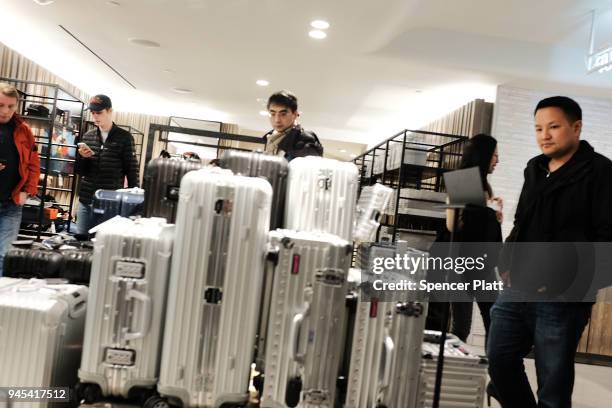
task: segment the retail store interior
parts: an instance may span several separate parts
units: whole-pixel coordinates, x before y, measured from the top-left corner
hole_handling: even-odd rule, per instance
[[[80,134],[97,127],[87,109],[93,95],[106,94],[112,99],[113,119],[134,137],[141,186],[149,162],[164,152],[176,157],[191,152],[210,162],[228,150],[264,150],[263,137],[271,128],[268,98],[276,91],[288,90],[298,98],[298,123],[318,136],[326,157],[358,166],[360,187],[379,182],[395,188],[390,205],[382,212],[376,238],[392,241],[405,239],[416,230],[432,230],[443,224],[447,212],[437,207],[445,203],[440,186],[408,185],[404,150],[409,136],[429,147],[423,165],[435,155],[458,154],[444,149],[482,132],[496,137],[499,162],[488,180],[503,201],[502,237],[510,235],[528,160],[541,153],[534,133],[534,108],[540,99],[563,94],[579,102],[584,114],[582,136],[602,155],[612,159],[612,0],[542,0],[536,1],[446,0],[308,0],[0,0],[0,81],[15,85],[27,103],[28,99],[52,101],[51,116],[62,111],[63,137],[73,145]],[[603,408],[612,402],[612,286],[599,291],[594,310],[577,349],[573,408]],[[44,191],[54,193],[69,225],[79,203],[73,156],[46,167]],[[22,224],[21,239],[43,240],[55,234],[58,222],[42,225],[37,208],[26,228]],[[485,355],[485,330],[478,308],[474,303],[471,331],[466,343],[477,355]],[[532,355],[524,361],[531,386],[537,392],[536,371]],[[405,188],[431,190],[430,196],[397,198]],[[34,136],[50,138],[44,129]],[[501,407],[493,398],[491,407]],[[38,200],[41,213],[45,202]]]

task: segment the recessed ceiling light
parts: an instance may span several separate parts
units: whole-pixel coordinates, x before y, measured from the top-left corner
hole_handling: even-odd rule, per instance
[[[120,6],[121,4],[120,2],[112,0],[108,1],[107,0],[107,4],[113,6]]]
[[[166,73],[174,73],[175,71],[171,69],[164,69],[163,72]]]
[[[422,90],[418,89],[414,91],[417,93],[422,93]]]
[[[258,80],[257,79],[256,83],[259,87],[260,86],[264,87],[269,85],[270,84],[269,81],[262,79]]]
[[[346,153],[347,151],[344,149],[343,149],[338,150],[342,153]]]
[[[159,48],[160,44],[157,42],[145,39],[134,38],[130,38],[129,41],[130,42],[134,44],[146,47],[155,48]]]
[[[357,155],[352,153],[351,152],[350,157],[353,158],[357,157]]]
[[[56,0],[35,0],[33,1],[39,5],[44,6],[46,6],[52,4]]]
[[[171,89],[177,93],[184,94],[188,94],[193,93],[193,90],[185,88],[176,87]]]
[[[327,35],[324,31],[318,30],[312,30],[309,32],[309,36],[314,39],[318,39],[319,40],[324,39],[328,36]]]
[[[331,26],[330,25],[327,21],[323,20],[313,20],[310,25],[314,28],[320,30],[325,30],[329,28]]]
[[[269,116],[269,112],[264,110],[260,110],[262,111],[259,111],[259,114],[262,116]]]

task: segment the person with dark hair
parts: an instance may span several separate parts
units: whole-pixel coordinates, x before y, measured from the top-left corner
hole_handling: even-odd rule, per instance
[[[573,285],[591,284],[587,269],[574,258],[575,251],[562,243],[612,242],[612,161],[595,151],[589,143],[580,139],[582,128],[582,113],[579,105],[568,97],[556,96],[539,101],[534,113],[536,140],[543,154],[529,160],[524,173],[524,182],[514,218],[514,227],[507,240],[512,250],[508,252],[510,262],[501,262],[500,267],[506,286],[491,310],[491,323],[488,345],[489,372],[502,406],[527,408],[538,407],[570,408],[574,382],[574,360],[579,340],[590,317],[592,303],[561,302]],[[525,373],[523,359],[534,349],[538,388],[536,401]],[[521,242],[533,243],[518,247]]]
[[[81,176],[78,195],[79,199],[77,214],[77,234],[87,235],[89,230],[96,225],[92,205],[94,193],[99,189],[117,190],[124,187],[124,181],[127,177],[128,188],[139,187],[139,169],[132,135],[128,131],[117,126],[112,119],[113,112],[111,100],[107,95],[96,95],[90,99],[88,107],[96,127],[83,135],[79,143],[76,165],[76,172]]]
[[[323,148],[316,134],[301,127],[297,122],[299,115],[297,98],[291,93],[287,91],[280,91],[271,95],[268,100],[267,107],[273,129],[264,136],[266,144],[265,151],[270,154],[283,156],[289,161],[297,157],[312,156],[323,156]]]
[[[503,199],[494,196],[492,188],[488,181],[488,177],[494,170],[499,161],[496,138],[485,134],[479,134],[472,137],[465,146],[460,167],[462,169],[474,167],[479,167],[484,194],[488,203],[488,207],[469,206],[459,212],[458,229],[455,233],[455,240],[461,242],[481,243],[486,242],[502,242],[501,228],[503,204]],[[466,301],[451,303],[452,317],[452,325],[451,332],[459,337],[462,341],[466,341],[471,331],[473,303]],[[490,321],[490,311],[494,298],[490,300],[490,295],[485,299],[476,292],[471,292],[469,300],[476,299],[483,321],[486,335],[485,340],[488,336]],[[489,282],[494,280],[494,260],[489,258],[486,269],[479,271],[472,271],[463,278],[470,282],[476,279],[483,279]],[[454,219],[454,214],[450,209],[447,213],[447,228],[452,231]]]

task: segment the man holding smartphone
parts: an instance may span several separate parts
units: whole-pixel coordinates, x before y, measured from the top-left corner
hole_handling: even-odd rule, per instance
[[[22,216],[22,208],[29,195],[36,196],[38,189],[38,181],[40,174],[40,162],[34,137],[29,127],[16,112],[19,100],[19,95],[16,89],[11,85],[0,83],[0,276],[3,276],[3,266],[4,256],[10,247],[11,243],[17,239]]]
[[[79,190],[79,204],[77,214],[77,234],[88,234],[89,230],[95,226],[92,207],[93,196],[96,190],[101,189],[117,190],[124,187],[124,181],[127,177],[128,187],[139,187],[139,170],[135,152],[133,137],[129,132],[115,125],[112,119],[113,112],[110,98],[105,95],[97,95],[90,99],[88,109],[96,126],[96,128],[84,134],[78,145],[78,155],[76,165],[76,172],[81,176]]]

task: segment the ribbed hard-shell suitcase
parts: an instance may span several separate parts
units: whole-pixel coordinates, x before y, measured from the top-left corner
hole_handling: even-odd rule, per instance
[[[158,379],[168,280],[174,233],[174,227],[161,218],[144,218],[133,220],[122,218],[115,218],[104,225],[97,233],[95,245],[90,286],[91,290],[82,360],[79,372],[80,382],[79,393],[88,403],[105,396],[119,396],[125,398],[145,398],[155,386]]]
[[[310,406],[333,407],[335,390],[341,355],[343,338],[336,333],[344,321],[347,286],[347,275],[353,247],[346,241],[329,234],[277,230],[269,232],[269,250],[278,253],[274,276],[266,340],[264,389],[261,401],[261,407]]]
[[[284,224],[284,216],[287,180],[288,174],[288,162],[284,158],[259,152],[246,152],[234,150],[227,150],[221,155],[219,163],[220,167],[232,170],[235,174],[252,177],[262,177],[269,181],[273,189],[272,208],[270,221],[270,229],[282,228]]]
[[[448,333],[444,353],[444,368],[443,372],[440,399],[440,407],[447,408],[453,407],[462,408],[482,408],[484,404],[484,395],[487,378],[488,362],[486,357],[474,354],[465,343],[452,334]],[[418,398],[416,407],[432,407],[437,363],[439,353],[439,340],[441,333],[436,331],[425,331],[422,352]]]
[[[6,254],[4,258],[4,275],[8,277],[21,278],[37,278],[41,279],[56,278],[60,277],[63,266],[63,258],[61,254],[54,251],[34,248],[27,249],[19,248],[12,248]]]
[[[0,387],[11,387],[15,388],[32,387],[44,388],[55,387],[72,387],[77,381],[76,375],[80,359],[88,291],[85,286],[62,284],[52,284],[44,280],[21,280],[17,282],[9,278],[0,278]],[[47,402],[23,402],[15,405],[26,408],[61,406],[66,404],[55,403]]]
[[[144,191],[140,190],[136,191],[127,191],[105,190],[96,190],[93,199],[92,206],[92,210],[96,225],[108,220],[116,216],[126,217],[142,215],[143,211],[144,195]]]
[[[416,400],[421,347],[427,307],[426,298],[422,292],[408,291],[400,296],[390,296],[380,295],[381,301],[362,290],[358,290],[357,314],[355,321],[352,346],[350,351],[351,357],[346,404],[346,408],[403,407],[413,407]],[[356,264],[362,271],[362,283],[384,278],[400,271],[396,269],[388,269],[380,275],[372,274],[375,258],[382,258],[411,257],[424,257],[426,253],[407,247],[404,242],[396,244],[364,244],[360,246]],[[426,278],[426,268],[420,268],[411,273],[402,272],[401,276],[414,283]]]
[[[358,203],[357,201],[356,220],[353,235],[354,240],[360,242],[372,242],[375,240],[376,232],[380,224],[380,216],[386,206],[393,193],[391,188],[378,183],[372,186],[367,186],[362,189]]]
[[[357,199],[358,181],[358,169],[354,164],[315,156],[310,156],[293,159],[289,165],[289,174],[285,216],[285,228],[302,231],[323,232],[334,234],[350,242],[352,242],[353,224]]]
[[[261,290],[272,194],[272,188],[267,180],[233,175],[231,171],[218,168],[206,168],[186,174],[181,183],[176,230],[160,378],[157,391],[175,403],[191,407],[218,407],[224,404],[245,404],[248,398],[249,377],[253,355],[261,295]]]
[[[191,171],[200,169],[203,165],[199,160],[185,160],[161,158],[155,158],[148,163],[145,171],[143,183],[145,191],[145,196],[144,213],[145,217],[165,217],[169,223],[175,223],[179,195],[179,191],[181,180],[185,174]]]
[[[90,280],[93,251],[84,249],[78,250],[64,250],[60,252],[63,257],[63,267],[59,274],[60,278],[65,279],[71,283],[78,284],[89,285]]]

